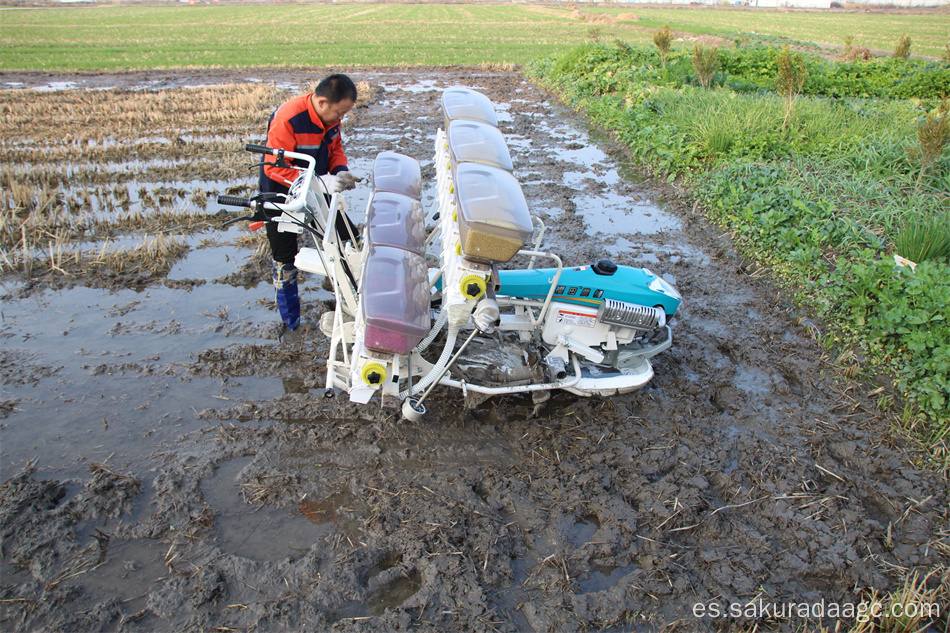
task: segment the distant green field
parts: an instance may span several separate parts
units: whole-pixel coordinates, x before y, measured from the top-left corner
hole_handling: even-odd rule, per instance
[[[907,33],[912,39],[911,54],[939,57],[947,50],[943,47],[950,42],[950,11],[945,7],[941,10],[921,10],[915,13],[899,12],[872,12],[857,10],[846,11],[767,9],[724,7],[699,8],[684,6],[677,8],[636,7],[635,12],[641,26],[655,29],[669,23],[670,29],[753,39],[757,36],[764,36],[840,46],[848,36],[853,37],[854,45],[892,52],[900,38]],[[610,14],[623,14],[626,10],[596,8],[589,11]]]
[[[806,41],[841,43],[846,35],[853,35],[855,44],[891,51],[903,32],[913,37],[912,53],[939,56],[950,35],[950,13],[890,14],[702,8],[665,9],[647,8],[610,9],[581,6],[584,14],[575,14],[564,5],[506,4],[260,4],[254,3],[151,6],[77,6],[62,8],[0,8],[0,70],[76,71],[255,66],[346,66],[519,64],[595,39],[650,43],[653,30],[666,22],[676,31],[716,34],[735,40],[743,35],[787,36]],[[607,24],[590,20],[593,13],[610,20]]]

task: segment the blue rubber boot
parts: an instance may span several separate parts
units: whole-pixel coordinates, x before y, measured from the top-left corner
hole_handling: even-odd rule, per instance
[[[273,279],[276,290],[276,301],[283,323],[292,331],[299,325],[300,317],[300,302],[298,293],[297,274],[297,268],[292,264],[285,264],[274,261],[273,266]]]

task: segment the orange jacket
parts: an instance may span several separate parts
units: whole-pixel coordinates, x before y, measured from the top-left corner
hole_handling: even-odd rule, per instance
[[[339,122],[325,131],[322,122],[313,107],[310,93],[292,99],[284,104],[272,115],[268,125],[266,146],[274,148],[280,148],[310,155],[316,158],[315,174],[320,175],[348,170],[347,159],[344,153]],[[289,185],[301,172],[291,168],[279,168],[264,164],[260,170],[259,187],[262,192],[286,192]],[[273,162],[272,158],[266,162]],[[295,164],[293,160],[288,163]]]

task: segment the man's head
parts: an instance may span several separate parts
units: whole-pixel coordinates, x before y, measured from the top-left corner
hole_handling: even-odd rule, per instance
[[[333,74],[320,81],[316,87],[312,96],[314,109],[327,129],[342,121],[345,116],[355,104],[357,97],[357,90],[353,81],[347,76],[343,74]]]

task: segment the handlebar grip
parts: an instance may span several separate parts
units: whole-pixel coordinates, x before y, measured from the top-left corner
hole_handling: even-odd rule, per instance
[[[253,205],[251,199],[227,195],[218,195],[217,200],[218,204],[241,207],[249,208]]]
[[[263,154],[273,154],[275,150],[264,145],[254,144],[250,143],[245,145],[245,150],[249,152]]]

